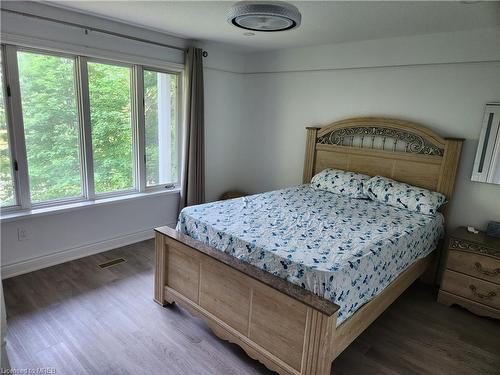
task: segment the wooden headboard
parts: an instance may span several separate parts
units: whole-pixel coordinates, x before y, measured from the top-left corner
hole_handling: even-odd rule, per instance
[[[442,193],[451,201],[463,140],[455,138],[443,138],[421,125],[411,122],[388,118],[368,117],[344,119],[322,127],[307,127],[306,151],[303,178],[304,183],[310,182],[312,176],[326,168],[335,168],[353,171],[371,176],[379,175]]]

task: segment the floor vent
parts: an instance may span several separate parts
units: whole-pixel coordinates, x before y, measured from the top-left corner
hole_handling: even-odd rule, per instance
[[[98,266],[99,268],[104,269],[121,263],[126,262],[126,260],[122,258],[117,258],[100,264]]]

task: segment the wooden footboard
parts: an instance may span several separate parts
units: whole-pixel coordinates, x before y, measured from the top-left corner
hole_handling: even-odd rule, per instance
[[[155,301],[163,305],[177,303],[193,314],[204,319],[216,335],[243,348],[249,356],[261,362],[270,369],[282,374],[297,374],[319,375],[330,374],[332,361],[416,279],[422,274],[429,263],[429,258],[417,262],[410,267],[376,298],[367,304],[340,326],[336,328],[336,322],[338,306],[305,290],[181,234],[171,228],[163,227],[156,230]]]
[[[333,356],[332,337],[336,324],[336,312],[338,307],[332,303],[328,314],[308,305],[253,278],[167,235],[156,232],[156,265],[155,300],[161,304],[177,303],[192,313],[204,319],[218,337],[234,343],[243,348],[249,356],[259,361],[270,369],[282,374],[305,374],[316,375],[329,374]]]

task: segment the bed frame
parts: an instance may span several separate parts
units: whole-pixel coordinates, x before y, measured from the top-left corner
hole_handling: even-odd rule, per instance
[[[307,375],[330,375],[332,361],[430,266],[433,254],[413,263],[376,297],[336,328],[338,306],[299,287],[167,227],[156,228],[155,301],[164,306],[175,302],[206,321],[216,335],[242,347],[248,355],[280,374]],[[307,135],[303,182],[308,184],[314,174],[329,167],[354,171],[369,175],[381,175],[443,193],[451,200],[463,140],[441,137],[423,126],[405,121],[384,118],[366,117],[342,120],[321,128],[313,127],[307,128]]]

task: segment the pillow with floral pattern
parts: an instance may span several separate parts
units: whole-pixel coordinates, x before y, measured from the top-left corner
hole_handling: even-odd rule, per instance
[[[354,198],[368,198],[363,189],[363,183],[369,180],[369,176],[354,172],[335,169],[325,169],[314,176],[311,181],[311,187],[318,190],[323,190],[342,195],[348,196]]]
[[[391,206],[398,207],[428,215],[435,215],[440,207],[446,202],[446,198],[443,194],[397,181],[381,176],[375,176],[364,184],[364,192],[370,199],[384,203]]]

